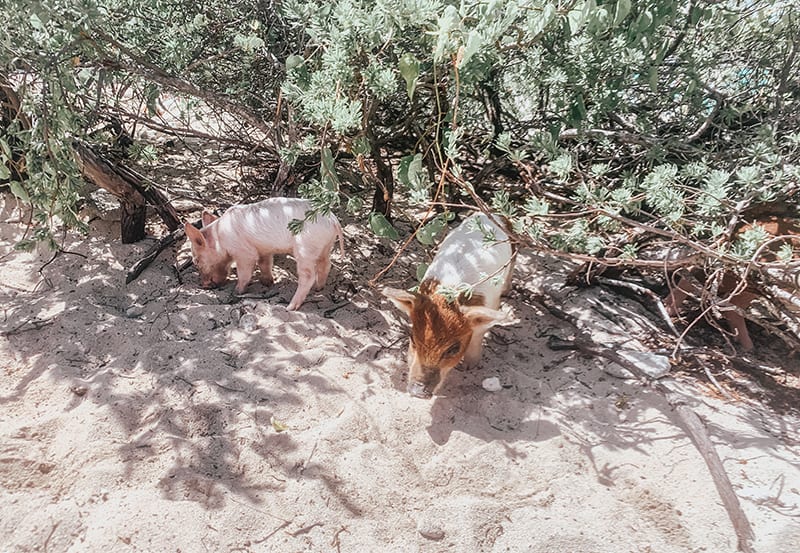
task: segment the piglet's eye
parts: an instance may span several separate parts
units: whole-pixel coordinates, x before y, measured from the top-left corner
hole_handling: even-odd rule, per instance
[[[456,355],[460,352],[461,346],[460,342],[457,341],[452,344],[451,345],[443,355],[442,357],[452,357]]]

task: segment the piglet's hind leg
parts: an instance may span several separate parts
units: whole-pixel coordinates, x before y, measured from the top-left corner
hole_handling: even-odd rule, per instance
[[[312,287],[315,281],[315,263],[298,262],[297,266],[298,274],[298,287],[292,299],[287,308],[290,311],[297,310],[302,304]]]
[[[316,271],[315,286],[317,290],[323,289],[327,280],[331,268],[330,253],[328,252],[323,254],[316,260]]]
[[[260,271],[260,282],[266,286],[270,286],[274,284],[274,279],[272,271],[273,265],[273,255],[269,254],[262,256],[259,260],[258,264]]]

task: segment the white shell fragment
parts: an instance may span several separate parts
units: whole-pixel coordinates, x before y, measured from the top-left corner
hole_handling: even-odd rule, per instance
[[[239,319],[238,326],[246,332],[251,332],[255,330],[258,326],[258,322],[256,316],[251,313],[247,313],[242,315]]]
[[[639,369],[652,379],[659,379],[669,374],[671,367],[668,357],[648,352],[643,352],[631,350],[619,350],[617,353],[623,358],[639,367]],[[624,371],[630,373],[625,368]]]
[[[485,378],[482,382],[482,386],[486,391],[493,392],[501,391],[502,387],[499,378],[495,377]]]

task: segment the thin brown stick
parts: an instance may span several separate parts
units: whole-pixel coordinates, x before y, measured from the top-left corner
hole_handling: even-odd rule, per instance
[[[340,553],[341,549],[340,545],[340,534],[344,532],[349,532],[346,526],[343,525],[335,532],[331,542],[331,545],[336,547],[338,553]]]
[[[701,365],[706,375],[709,380],[720,393],[727,399],[731,401],[735,401],[735,399],[728,391],[723,388],[711,372],[705,363],[702,363]]]
[[[31,330],[38,330],[46,326],[54,323],[56,318],[54,317],[47,319],[39,319],[34,317],[34,318],[25,320],[25,321],[13,328],[5,331],[0,332],[0,335],[4,336],[8,336]],[[31,328],[23,328],[27,325],[31,325]]]
[[[435,206],[444,189],[444,183],[448,173],[449,157],[444,162],[441,174],[433,200],[429,204],[427,212],[421,219],[415,230],[406,240],[387,265],[372,278],[368,283],[371,287],[376,286],[379,279],[388,272],[418,233],[433,212]]]
[[[129,284],[139,276],[160,253],[162,251],[176,242],[185,238],[185,232],[183,228],[178,228],[160,239],[145,253],[143,257],[132,266],[128,271],[126,277],[126,284]]]
[[[281,530],[290,524],[291,524],[291,520],[285,520],[268,534],[264,537],[260,539],[252,541],[257,544],[263,543],[276,534]]]

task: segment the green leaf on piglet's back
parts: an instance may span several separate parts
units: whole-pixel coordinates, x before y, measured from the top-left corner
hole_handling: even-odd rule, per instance
[[[426,263],[422,263],[417,266],[416,273],[417,281],[421,283],[427,270],[430,264]]]

